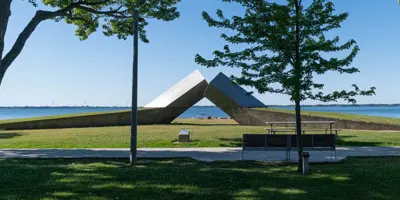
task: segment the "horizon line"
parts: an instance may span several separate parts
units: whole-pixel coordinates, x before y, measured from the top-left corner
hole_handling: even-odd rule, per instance
[[[129,108],[132,106],[121,106],[113,105],[115,106],[105,105],[81,105],[77,106],[67,105],[63,106],[61,105],[57,106],[53,105],[52,106],[48,105],[38,106],[31,106],[27,105],[29,106],[0,106],[0,108]],[[391,106],[400,105],[400,103],[368,103],[364,104],[305,104],[300,106],[369,106],[367,105],[372,106],[378,105],[383,106]],[[276,104],[272,104],[270,105],[265,105],[268,107],[281,106],[286,107],[290,107],[295,105],[293,104],[280,104],[282,105]],[[191,107],[218,107],[215,105],[195,105]],[[138,106],[138,108],[141,108],[145,106],[143,106]]]

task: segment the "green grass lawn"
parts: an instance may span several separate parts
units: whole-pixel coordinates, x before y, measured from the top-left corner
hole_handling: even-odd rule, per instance
[[[58,199],[109,200],[138,199],[142,200],[149,199],[166,200],[209,199],[260,200],[264,199],[273,200],[371,200],[398,200],[400,195],[400,158],[391,157],[381,158],[351,158],[342,162],[331,164],[319,164],[311,165],[311,174],[307,176],[302,176],[295,171],[296,165],[263,163],[250,161],[205,163],[189,159],[139,159],[136,167],[129,167],[127,160],[103,159],[94,160],[60,159],[56,160],[50,159],[14,159],[0,160],[0,199],[39,199],[43,200]]]
[[[258,126],[241,126],[236,124],[231,120],[180,120],[173,124],[169,125],[144,125],[138,127],[138,148],[147,147],[241,147],[241,142],[242,134],[247,133],[265,133],[264,127]],[[0,148],[129,148],[130,126],[124,126],[122,127],[84,128],[64,129],[27,130],[5,131],[0,131]],[[400,146],[400,132],[368,131],[357,131],[346,130],[339,132],[340,137],[338,140],[338,146]],[[178,132],[183,129],[190,129],[192,142],[179,144],[175,143],[178,137]]]

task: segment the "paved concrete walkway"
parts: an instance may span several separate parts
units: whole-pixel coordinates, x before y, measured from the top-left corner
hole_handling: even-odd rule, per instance
[[[0,149],[0,158],[129,158],[129,149]],[[189,157],[203,161],[213,161],[226,160],[233,161],[242,159],[242,153],[241,148],[138,148],[138,157],[154,158],[177,157]],[[310,152],[310,162],[335,162],[343,159],[349,156],[400,156],[400,146],[396,147],[337,147],[337,159],[331,157],[331,153],[328,151],[314,151]],[[243,152],[244,160],[271,161],[285,161],[285,152],[281,151],[277,152],[273,151],[269,151],[265,152]],[[291,161],[296,163],[297,159],[296,152],[291,152]]]

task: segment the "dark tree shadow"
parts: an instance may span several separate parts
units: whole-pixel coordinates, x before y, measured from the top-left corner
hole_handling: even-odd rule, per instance
[[[381,142],[374,142],[356,141],[348,141],[344,139],[349,138],[356,138],[359,136],[340,136],[340,135],[336,138],[336,142],[337,146],[381,146],[385,144]]]
[[[8,139],[21,136],[25,135],[27,134],[12,132],[0,132],[0,139]]]
[[[229,142],[229,144],[220,144],[221,147],[241,147],[242,145],[242,139],[240,138],[218,138],[218,140],[225,142]]]
[[[137,166],[130,167],[127,159],[16,159],[0,160],[0,170],[7,172],[2,174],[0,181],[0,196],[5,199],[139,199],[259,199],[279,200],[284,199],[298,200],[341,199],[345,200],[356,199],[397,199],[400,185],[400,169],[395,167],[400,164],[400,158],[382,158],[350,159],[341,163],[311,165],[311,175],[303,176],[295,172],[296,164],[270,163],[247,161],[241,161],[231,162],[223,161],[207,163],[185,158],[167,158],[163,159],[138,159]],[[390,169],[392,173],[376,173]],[[386,165],[380,165],[383,161]]]

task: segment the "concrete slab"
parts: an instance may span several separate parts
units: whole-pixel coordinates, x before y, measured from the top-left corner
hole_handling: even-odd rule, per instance
[[[129,158],[129,149],[121,148],[123,149],[0,149],[0,158]],[[242,160],[242,153],[241,148],[138,148],[138,157],[143,158],[156,158],[189,157],[199,160],[208,162],[213,161],[235,161]],[[314,151],[310,152],[310,162],[337,162],[349,156],[400,156],[400,146],[394,147],[341,147],[337,148],[337,159],[332,158],[329,151]],[[285,161],[285,152],[280,151],[276,152],[272,151],[266,152],[244,152],[244,160],[251,160],[273,162],[280,162]],[[291,160],[288,162],[297,162],[296,152],[291,152]]]
[[[225,108],[235,108],[244,107],[248,108],[267,107],[263,103],[256,98],[247,91],[242,88],[242,87],[235,83],[228,77],[224,73],[219,73],[209,84],[204,94],[205,97],[214,103],[214,104],[222,109]]]
[[[144,106],[145,109],[149,109],[150,111],[146,110],[142,111],[143,114],[139,116],[139,121],[146,122],[140,124],[167,124],[172,122],[176,118],[188,109],[204,98],[203,94],[208,84],[206,80],[198,70],[196,70],[186,77],[169,89],[148,104]],[[154,109],[157,112],[153,112]]]
[[[205,90],[208,84],[203,76],[199,70],[195,70],[190,74],[172,87],[143,107],[146,108],[161,108],[174,106],[172,107],[178,107],[184,104],[188,101],[196,103],[203,98],[202,94]],[[200,95],[189,95],[191,90],[198,85],[203,85],[203,90],[199,90]],[[181,99],[183,99],[178,103],[175,102]]]

